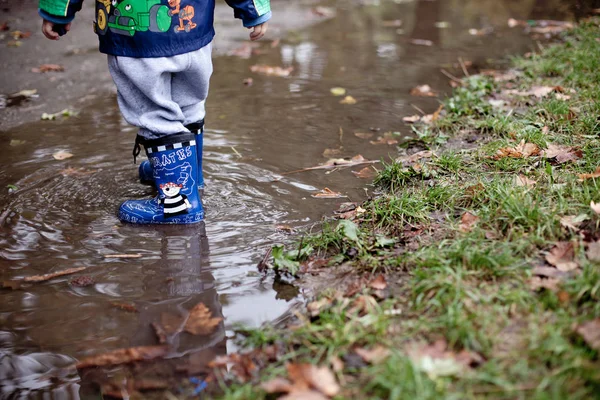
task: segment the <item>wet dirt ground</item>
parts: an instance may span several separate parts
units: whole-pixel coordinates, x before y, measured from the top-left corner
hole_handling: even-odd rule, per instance
[[[81,272],[44,282],[0,289],[0,398],[34,398],[51,392],[55,398],[88,398],[79,394],[81,379],[73,370],[57,378],[57,371],[88,355],[121,348],[157,343],[150,324],[170,316],[180,316],[200,301],[224,321],[212,334],[200,337],[185,335],[173,343],[170,359],[196,356],[196,370],[216,355],[235,348],[230,338],[236,325],[256,326],[284,315],[294,302],[302,299],[299,290],[258,274],[256,266],[271,245],[290,239],[276,227],[284,224],[299,229],[308,228],[347,201],[360,202],[373,192],[369,182],[350,173],[364,168],[282,174],[326,162],[325,149],[338,149],[337,158],[361,155],[370,160],[386,159],[399,153],[395,145],[369,143],[385,132],[400,132],[398,139],[412,135],[410,126],[403,124],[401,118],[416,113],[416,108],[431,113],[439,106],[439,99],[409,96],[410,88],[426,83],[443,94],[451,90],[441,68],[459,76],[458,58],[473,62],[474,68],[500,64],[506,56],[536,49],[536,42],[520,28],[508,29],[507,19],[576,18],[570,1],[379,1],[373,4],[338,1],[325,4],[337,12],[335,17],[311,28],[289,31],[275,47],[266,40],[248,60],[235,56],[216,56],[205,133],[206,224],[187,227],[153,227],[121,225],[115,211],[122,200],[152,196],[154,190],[137,182],[130,153],[136,131],[120,117],[114,95],[98,98],[70,118],[24,124],[0,134],[0,283],[74,267],[87,267]],[[249,72],[255,63],[295,68],[289,77],[268,77]],[[333,87],[344,87],[358,102],[344,105],[329,90]],[[310,194],[327,187],[348,197],[330,200],[313,198]],[[81,287],[71,280],[79,276],[91,277],[94,284]],[[493,28],[493,32],[483,36],[469,34],[469,29]],[[52,155],[62,149],[74,155],[59,162]],[[141,258],[106,258],[115,254],[140,254]],[[411,44],[412,39],[431,41],[430,46]],[[372,133],[370,140],[354,136],[356,132]],[[254,82],[249,87],[242,82],[250,76]],[[136,312],[122,308],[123,304],[135,306]]]

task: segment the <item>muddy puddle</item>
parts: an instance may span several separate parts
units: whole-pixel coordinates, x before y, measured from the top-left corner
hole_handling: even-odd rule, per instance
[[[530,51],[536,43],[519,28],[508,29],[507,19],[575,18],[568,1],[381,1],[372,6],[347,2],[329,3],[338,12],[334,18],[304,31],[292,32],[275,47],[265,42],[249,60],[233,56],[216,58],[205,133],[206,225],[186,227],[144,227],[123,225],[115,218],[120,201],[153,195],[152,189],[138,183],[130,152],[136,132],[121,119],[113,96],[96,102],[70,118],[25,125],[0,135],[0,189],[0,282],[77,267],[88,267],[82,272],[40,283],[25,284],[17,289],[0,289],[0,398],[88,398],[80,393],[81,378],[74,370],[61,369],[88,355],[126,347],[156,344],[156,337],[149,325],[168,316],[182,316],[197,303],[204,303],[214,315],[225,319],[209,336],[182,336],[173,342],[168,359],[195,358],[196,371],[211,358],[236,348],[230,339],[237,324],[256,326],[279,317],[302,297],[297,289],[258,275],[256,266],[270,245],[288,240],[288,236],[276,228],[281,224],[303,230],[348,201],[362,202],[374,189],[350,172],[363,166],[332,172],[319,170],[286,175],[281,174],[326,162],[325,149],[337,158],[360,155],[372,161],[395,156],[398,151],[395,144],[370,144],[386,132],[400,132],[399,140],[412,135],[410,126],[401,123],[401,117],[435,110],[439,104],[436,98],[410,97],[411,88],[425,83],[444,94],[451,90],[441,68],[461,76],[458,57],[483,67],[508,55]],[[267,77],[249,72],[254,63],[295,68],[289,77]],[[339,199],[315,199],[310,194],[327,187],[348,197]],[[342,104],[329,90],[342,86],[357,104]],[[482,36],[469,34],[469,29],[493,29],[493,33]],[[74,156],[56,161],[53,154],[63,149]],[[116,254],[140,254],[139,258],[106,258]],[[83,276],[91,278],[87,285],[72,279]],[[355,137],[356,132],[373,134],[371,138]],[[249,87],[242,82],[250,77],[254,80]]]

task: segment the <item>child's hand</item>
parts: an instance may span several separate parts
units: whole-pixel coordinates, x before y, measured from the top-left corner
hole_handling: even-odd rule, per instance
[[[268,23],[266,22],[264,23],[247,29],[252,29],[252,31],[250,34],[250,39],[251,41],[255,41],[260,39],[266,34],[268,27]]]
[[[59,40],[60,35],[59,34],[56,30],[57,24],[47,20],[43,20],[42,29],[43,34],[49,39],[52,40]],[[67,33],[70,29],[72,23],[69,23],[63,26]]]

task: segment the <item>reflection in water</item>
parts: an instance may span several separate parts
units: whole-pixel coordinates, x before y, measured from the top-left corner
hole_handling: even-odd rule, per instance
[[[114,98],[103,98],[72,119],[36,122],[0,135],[0,158],[9,168],[0,168],[0,282],[75,267],[87,267],[83,273],[96,282],[85,288],[70,284],[71,276],[0,292],[0,392],[5,398],[9,392],[47,391],[78,393],[79,375],[64,367],[83,357],[120,348],[157,343],[149,324],[170,315],[177,320],[199,301],[205,303],[215,315],[224,315],[226,321],[212,336],[200,338],[185,334],[172,338],[173,358],[165,363],[148,364],[147,375],[178,370],[187,373],[200,373],[207,360],[225,351],[224,331],[236,323],[255,326],[283,315],[298,292],[289,286],[257,275],[256,266],[268,246],[288,239],[274,228],[280,224],[303,226],[317,222],[344,201],[363,201],[372,188],[346,170],[332,172],[314,171],[281,177],[277,174],[323,163],[325,149],[338,149],[340,156],[362,155],[371,160],[398,156],[396,146],[376,146],[352,133],[397,131],[403,136],[413,134],[400,118],[414,114],[415,107],[430,113],[438,107],[439,99],[409,97],[410,88],[424,83],[443,93],[450,88],[439,70],[457,62],[458,56],[482,66],[490,60],[530,50],[534,45],[520,29],[507,29],[507,18],[572,18],[598,2],[594,0],[487,0],[407,1],[381,0],[379,6],[351,6],[354,2],[339,1],[338,17],[304,31],[294,33],[278,47],[272,49],[267,41],[250,61],[227,57],[216,59],[205,134],[206,208],[206,230],[135,227],[119,224],[115,209],[123,199],[151,197],[152,189],[136,182],[136,169],[128,155],[136,132],[120,117]],[[288,79],[253,75],[254,84],[248,88],[242,85],[252,64],[294,66],[294,72]],[[135,381],[137,374],[120,366],[111,372],[84,376],[83,389],[90,390],[116,376]],[[341,85],[358,101],[354,106],[341,105],[328,89]],[[349,196],[340,200],[312,199],[309,194],[326,187]],[[494,26],[493,35],[472,37],[467,30]],[[140,259],[106,259],[105,254],[140,253]],[[116,302],[135,305],[141,312],[133,314],[112,306]],[[67,149],[74,157],[64,161],[53,160],[53,152]],[[411,45],[410,39],[432,40],[432,47]],[[5,189],[9,184],[17,187],[10,195]],[[439,29],[437,22],[447,22],[447,29]],[[402,19],[401,28],[388,22]],[[210,254],[206,237],[212,241]]]

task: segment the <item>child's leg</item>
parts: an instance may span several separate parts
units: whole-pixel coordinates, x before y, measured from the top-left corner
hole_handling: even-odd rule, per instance
[[[186,54],[165,58],[145,58],[109,57],[109,67],[118,90],[118,100],[121,111],[128,122],[140,128],[136,144],[141,144],[145,149],[152,166],[153,181],[160,194],[157,198],[146,200],[130,200],[122,203],[118,217],[123,221],[142,224],[154,223],[165,224],[183,224],[199,222],[203,219],[204,214],[198,193],[198,170],[195,137],[184,125],[185,118],[182,110],[172,96],[172,76],[190,67],[190,57]]]
[[[203,127],[205,116],[205,104],[208,94],[210,77],[213,70],[211,54],[212,50],[212,43],[194,52],[188,53],[190,57],[189,69],[173,75],[172,84],[172,92],[173,100],[180,106],[184,116],[184,124],[196,134],[197,151],[198,159],[198,184],[199,188],[204,188],[204,180],[202,168]]]

